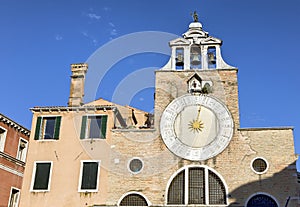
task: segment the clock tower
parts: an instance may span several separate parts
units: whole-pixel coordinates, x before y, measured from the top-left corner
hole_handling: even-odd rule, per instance
[[[161,139],[166,149],[178,159],[178,166],[173,169],[175,173],[170,177],[166,193],[165,205],[192,205],[196,204],[208,206],[220,206],[224,205],[249,207],[256,206],[281,206],[285,203],[288,194],[295,195],[296,184],[293,175],[295,171],[295,159],[293,149],[293,136],[291,127],[271,128],[240,128],[238,93],[237,68],[228,64],[223,60],[221,52],[222,40],[211,36],[202,29],[202,25],[194,15],[194,22],[190,23],[189,28],[181,37],[170,41],[171,55],[169,62],[156,73],[155,110],[155,127],[159,130]],[[287,186],[293,186],[293,190],[283,196],[281,188],[284,177],[289,178]],[[274,146],[286,148],[281,156],[274,151]],[[285,157],[286,163],[280,162],[281,157]],[[277,185],[281,187],[275,189],[271,187]],[[260,172],[259,167],[263,167]]]
[[[159,125],[161,136],[168,149],[178,156],[185,159],[195,161],[204,161],[216,156],[224,150],[229,145],[231,140],[234,140],[235,131],[239,126],[238,94],[237,83],[237,68],[228,65],[223,59],[221,55],[221,50],[222,40],[211,36],[202,29],[202,24],[196,20],[189,25],[189,30],[183,34],[183,37],[170,41],[169,44],[171,48],[171,57],[168,63],[160,70],[156,72],[156,92],[155,107],[157,120],[156,121]]]

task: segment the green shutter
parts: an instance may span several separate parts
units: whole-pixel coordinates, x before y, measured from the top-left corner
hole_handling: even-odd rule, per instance
[[[105,116],[102,116],[101,125],[101,138],[105,139],[106,138],[106,134],[107,122],[107,115],[103,115]]]
[[[59,117],[56,117],[55,124],[54,139],[59,139],[60,128],[61,120],[61,116],[57,116]]]
[[[87,120],[87,116],[83,116],[82,118],[81,129],[80,139],[84,139],[85,137],[86,128]]]
[[[35,129],[35,133],[34,140],[39,140],[40,136],[40,132],[42,120],[42,117],[37,117],[36,128]]]

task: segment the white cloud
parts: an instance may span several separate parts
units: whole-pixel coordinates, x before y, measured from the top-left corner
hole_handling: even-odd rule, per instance
[[[115,25],[111,22],[109,22],[109,24],[111,27],[115,27]]]
[[[88,33],[84,31],[82,32],[81,33],[86,37],[88,37]]]
[[[92,42],[94,46],[97,46],[98,40],[93,36],[88,33],[89,32],[84,31],[82,32],[81,33],[81,34]]]
[[[55,37],[56,40],[59,41],[63,39],[64,38],[60,35],[58,33]]]
[[[103,10],[106,11],[112,10],[108,7],[103,7]]]
[[[113,29],[110,31],[110,35],[115,36],[118,34],[116,29]]]
[[[98,20],[102,19],[100,18],[102,17],[94,13],[88,13],[87,15],[90,19],[94,20],[92,19]]]

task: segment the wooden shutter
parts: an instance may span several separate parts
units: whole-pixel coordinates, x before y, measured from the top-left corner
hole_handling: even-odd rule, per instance
[[[33,190],[48,190],[50,174],[51,167],[51,163],[36,163],[35,179],[34,181]]]
[[[59,139],[60,128],[61,120],[61,116],[57,116],[59,117],[56,117],[55,123],[54,138],[55,139]]]
[[[107,122],[107,115],[105,115],[100,118],[102,118],[101,123],[101,137],[99,137],[105,139],[106,137]]]
[[[39,140],[40,136],[40,132],[42,120],[42,117],[37,117],[36,128],[35,129],[35,133],[34,140]]]
[[[82,174],[82,178],[81,189],[84,190],[93,190],[97,189],[98,171],[98,162],[85,162],[84,164],[83,162]]]
[[[81,128],[80,139],[84,139],[85,138],[86,128],[87,120],[87,116],[83,116],[82,119]]]

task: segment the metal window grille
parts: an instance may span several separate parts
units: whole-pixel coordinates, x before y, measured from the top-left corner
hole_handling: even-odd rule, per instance
[[[132,194],[125,196],[120,203],[120,206],[148,206],[146,199],[142,196],[138,194]]]
[[[205,183],[204,168],[191,168],[189,169],[188,178],[188,190],[189,188],[188,197],[188,204],[205,204]]]
[[[248,207],[278,207],[278,206],[274,199],[273,199],[269,196],[263,194],[259,194],[254,196],[248,201],[247,206]]]
[[[266,161],[260,158],[258,158],[254,160],[252,164],[253,169],[257,172],[260,173],[264,172],[267,168],[267,165]]]
[[[170,185],[168,193],[168,199],[167,203],[170,204],[184,204],[184,195],[185,195],[184,191],[185,187],[184,182],[184,170],[183,170],[175,177]]]
[[[203,167],[192,167],[182,171],[176,176],[175,176],[170,185],[168,192],[167,204],[186,205],[184,204],[211,205],[226,205],[226,191],[225,186],[219,176],[207,169]],[[185,192],[185,188],[187,188],[187,192]],[[186,182],[187,186],[184,186]],[[185,200],[186,197],[189,200]]]
[[[210,171],[209,172],[209,204],[226,204],[226,194],[225,187],[223,184],[223,183],[219,177],[214,173]]]

